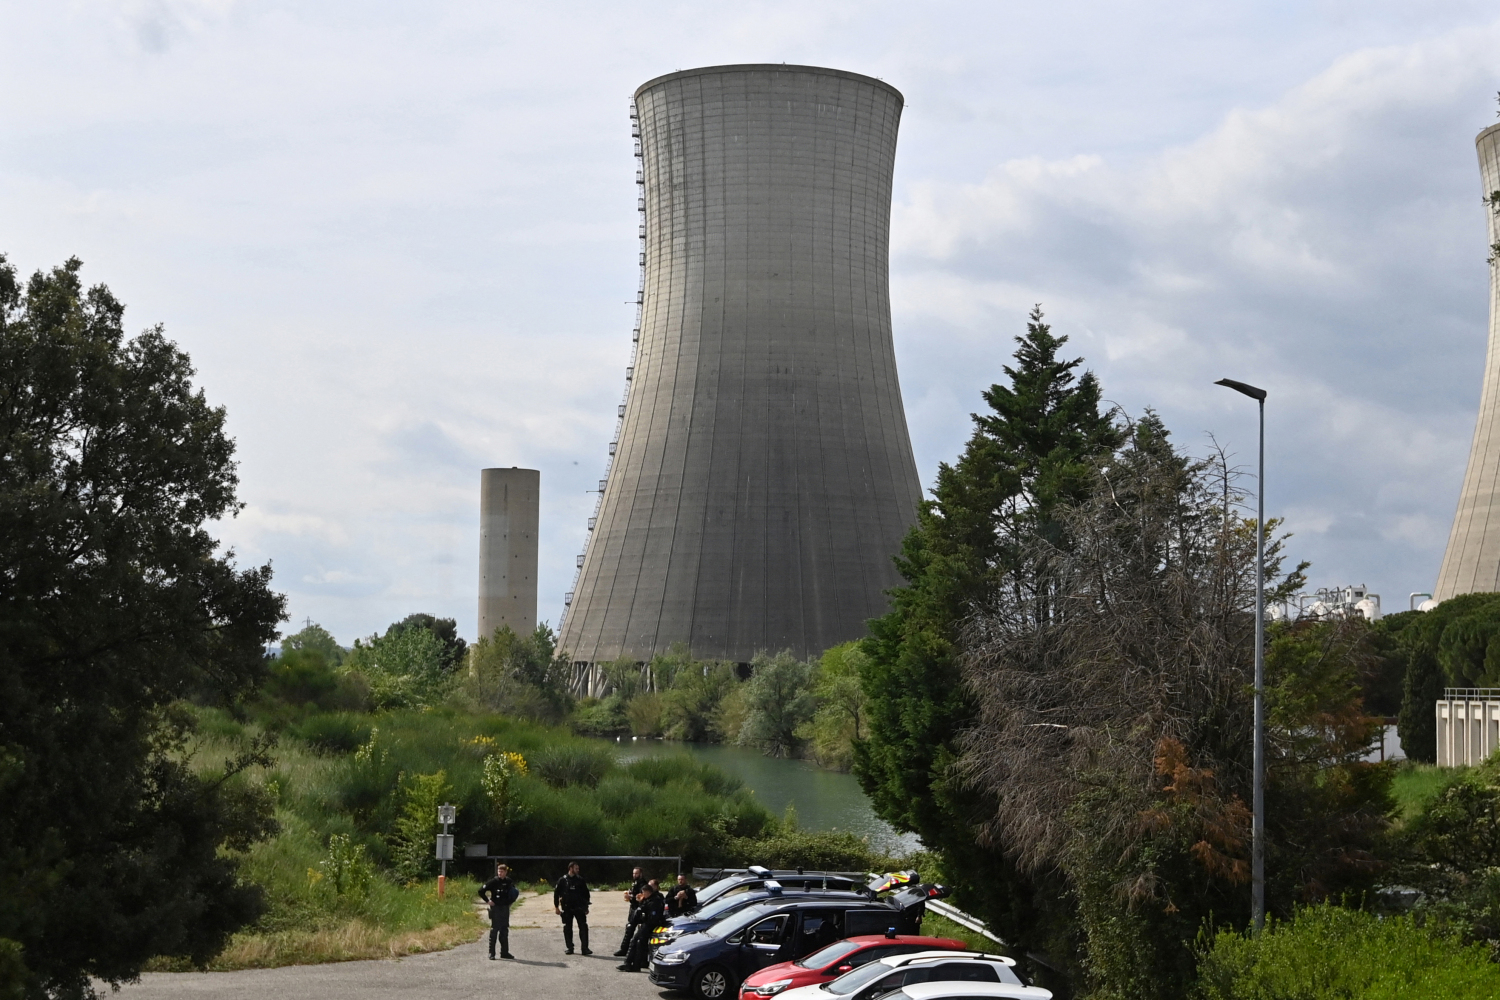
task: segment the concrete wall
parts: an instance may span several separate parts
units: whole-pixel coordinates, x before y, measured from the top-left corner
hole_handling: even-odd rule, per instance
[[[1437,765],[1442,766],[1477,765],[1500,747],[1500,700],[1460,699],[1446,699],[1436,702],[1437,742]],[[1500,695],[1500,691],[1488,692],[1492,696]]]
[[[559,642],[576,662],[643,659],[683,641],[695,657],[747,661],[758,651],[788,649],[802,657],[864,634],[864,621],[888,608],[883,591],[900,582],[891,562],[921,494],[896,376],[886,270],[892,174],[902,96],[883,82],[841,71],[780,65],[695,69],[654,79],[637,90],[646,231],[641,339],[618,446]]]
[[[515,468],[493,468],[481,470],[480,497],[480,558],[478,604],[478,636],[482,638],[492,635],[495,629],[507,625],[523,636],[534,630],[537,623],[537,584],[540,471]]]
[[[1482,395],[1466,473],[1442,566],[1433,596],[1438,602],[1463,593],[1500,591],[1500,280],[1496,273],[1497,264],[1492,264],[1489,339]],[[1483,130],[1476,139],[1481,175],[1481,193],[1486,199],[1500,188],[1500,124]],[[1500,241],[1500,221],[1490,207],[1485,205],[1490,245]]]

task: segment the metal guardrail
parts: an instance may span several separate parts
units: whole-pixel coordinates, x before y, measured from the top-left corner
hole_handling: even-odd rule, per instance
[[[1485,701],[1500,700],[1500,688],[1444,688],[1444,700]]]
[[[928,900],[926,904],[927,909],[987,938],[1004,947],[1010,947],[1005,941],[990,931],[984,923],[977,918],[949,904],[936,900]]]
[[[479,859],[497,862],[551,860],[568,862],[573,861],[623,861],[662,862],[675,862],[678,875],[682,873],[682,856],[664,856],[660,855],[646,856],[614,855],[545,855],[493,854],[471,854],[466,850],[464,858],[471,860]]]

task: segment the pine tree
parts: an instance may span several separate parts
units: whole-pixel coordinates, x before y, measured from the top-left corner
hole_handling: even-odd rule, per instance
[[[1083,359],[1061,360],[1057,354],[1068,338],[1053,336],[1038,305],[1029,316],[1026,336],[1016,338],[1015,365],[1003,368],[1010,384],[995,384],[983,394],[990,412],[973,415],[975,431],[957,462],[940,466],[931,500],[924,501],[896,563],[908,584],[892,593],[892,611],[871,623],[862,680],[869,699],[869,737],[856,745],[854,769],[877,812],[900,830],[916,832],[928,847],[941,851],[964,904],[980,911],[1010,940],[1038,942],[1037,916],[1029,901],[1034,888],[1022,882],[998,850],[976,846],[973,828],[983,814],[983,803],[956,778],[957,740],[974,718],[973,700],[964,690],[953,650],[958,631],[973,606],[986,601],[1000,581],[1022,567],[1028,541],[1038,535],[1059,542],[1058,506],[1081,498],[1087,487],[1090,460],[1120,444],[1123,434],[1111,412],[1100,412],[1100,387],[1091,372],[1074,373]]]

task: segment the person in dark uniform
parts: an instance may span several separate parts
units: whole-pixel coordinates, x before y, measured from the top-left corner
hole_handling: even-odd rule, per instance
[[[489,960],[496,960],[496,940],[500,941],[500,957],[504,959],[514,959],[508,948],[509,908],[519,895],[519,891],[509,876],[508,866],[499,862],[496,869],[496,876],[484,884],[479,891],[479,898],[488,904],[491,927],[489,938]]]
[[[650,880],[638,897],[636,906],[637,920],[635,934],[624,964],[618,967],[620,971],[639,972],[644,968],[648,956],[650,939],[665,922],[665,898],[659,890],[657,880]]]
[[[678,873],[675,886],[670,889],[667,898],[667,911],[669,916],[676,917],[691,913],[697,909],[696,889],[690,885],[684,875]]]
[[[638,925],[638,898],[644,890],[647,884],[643,877],[643,871],[639,866],[632,870],[632,887],[625,892],[625,899],[629,906],[626,928],[619,949],[615,954],[616,957],[626,957]]]
[[[590,902],[590,891],[580,872],[580,866],[576,861],[568,865],[567,873],[558,879],[554,891],[554,911],[561,916],[566,953],[574,954],[573,923],[577,921],[579,941],[583,955],[590,955],[587,918]]]

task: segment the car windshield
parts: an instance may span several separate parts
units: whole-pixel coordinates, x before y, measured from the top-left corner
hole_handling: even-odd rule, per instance
[[[704,906],[691,916],[694,921],[714,921],[740,908],[751,905],[760,900],[736,893],[716,900],[709,904]]]
[[[698,894],[700,900],[711,901],[729,889],[739,880],[739,876],[730,876],[718,880],[703,888]]]
[[[759,905],[753,905],[720,920],[705,932],[716,937],[723,938],[734,934],[773,910],[775,906]]]
[[[829,945],[799,960],[795,964],[801,968],[815,969],[827,966],[857,950],[861,946],[851,941],[840,941]]]
[[[861,966],[822,986],[823,990],[838,995],[853,993],[868,984],[891,972],[891,967],[882,962],[877,961]]]

